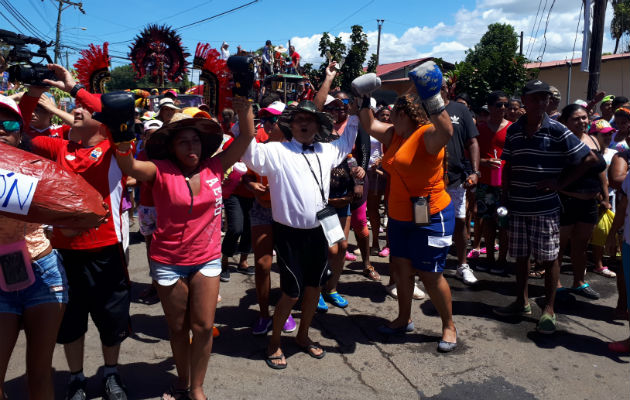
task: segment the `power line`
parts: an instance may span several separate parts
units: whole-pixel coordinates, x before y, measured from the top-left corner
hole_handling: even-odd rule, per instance
[[[2,16],[8,23],[14,27],[14,29],[20,33],[24,32],[20,29],[8,18],[1,12],[0,11],[0,16]]]
[[[547,41],[546,34],[548,29],[549,21],[550,14],[555,4],[556,0],[552,0],[552,4],[550,6],[547,17],[546,22],[545,29],[543,35],[544,42],[543,40],[544,45],[542,49],[542,53],[539,57],[541,64],[546,50]]]
[[[201,20],[190,23],[176,28],[176,30],[181,30],[185,28],[199,24],[219,17],[236,11],[243,8],[247,7],[253,4],[258,2],[258,0],[254,0],[242,5],[231,9],[221,13],[205,18]]]
[[[530,49],[528,57],[530,59],[533,54],[535,43],[537,40],[541,24],[544,17],[544,13],[548,2],[548,0],[545,0],[542,11],[540,14],[540,17],[538,21],[538,25],[535,32],[534,37],[535,38]]]
[[[542,0],[539,0],[538,10],[537,11],[532,28],[530,35],[530,39],[525,53],[529,59],[529,50],[532,44],[532,40],[534,40],[534,32],[538,17],[540,11],[540,7],[542,4]]]
[[[374,3],[375,0],[371,0],[366,4],[355,11],[343,19],[338,23],[334,26],[328,29],[328,32],[332,31],[334,29],[341,24],[367,7],[373,3]]]
[[[578,36],[579,28],[581,21],[582,12],[584,4],[582,1],[578,17],[578,21],[577,25],[576,30],[572,52],[571,60],[573,60],[574,57],[576,44]]]

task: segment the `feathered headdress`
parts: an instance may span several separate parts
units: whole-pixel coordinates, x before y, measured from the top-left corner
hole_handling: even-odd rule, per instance
[[[208,44],[198,43],[193,62],[193,67],[197,69],[201,69],[200,80],[204,83],[203,87],[204,99],[215,116],[224,108],[231,107],[232,101],[232,77],[225,60],[220,59],[220,53]]]
[[[110,58],[108,52],[108,43],[104,42],[102,49],[99,45],[90,44],[88,49],[80,51],[81,57],[74,65],[78,73],[78,79],[86,88],[90,93],[104,93],[104,89],[105,83],[111,79],[109,68],[110,66]]]
[[[173,82],[177,82],[188,72],[186,59],[190,54],[185,51],[182,44],[180,36],[173,29],[168,26],[149,25],[136,37],[134,42],[130,47],[129,57],[132,61],[137,78],[139,79],[148,74],[152,82],[159,82],[160,74],[166,80]]]

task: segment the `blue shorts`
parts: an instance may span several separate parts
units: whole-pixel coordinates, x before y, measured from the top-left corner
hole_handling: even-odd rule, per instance
[[[0,290],[0,313],[8,313],[22,315],[25,309],[42,304],[49,303],[62,303],[66,304],[68,301],[68,285],[66,275],[63,266],[56,250],[36,261],[32,262],[33,271],[35,276],[35,282],[30,286],[23,290],[12,292],[4,292]]]
[[[150,267],[150,276],[161,286],[170,286],[176,283],[180,279],[188,278],[198,271],[203,275],[207,277],[215,277],[219,275],[221,271],[221,258],[215,259],[199,265],[189,266],[167,265],[151,260]]]
[[[388,231],[390,246],[390,256],[403,258],[411,260],[413,268],[429,272],[443,272],[447,255],[452,241],[452,235],[454,231],[455,219],[453,204],[449,203],[447,207],[438,213],[431,215],[430,224],[425,226],[418,226],[412,221],[399,221],[390,217],[388,221]]]

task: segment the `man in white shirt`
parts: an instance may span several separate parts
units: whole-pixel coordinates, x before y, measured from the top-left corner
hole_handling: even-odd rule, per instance
[[[282,296],[276,307],[273,320],[273,333],[268,346],[266,363],[273,369],[282,369],[286,367],[286,360],[280,347],[282,327],[295,303],[302,295],[302,317],[295,341],[301,349],[314,358],[322,358],[326,353],[320,346],[309,339],[308,330],[315,312],[321,287],[329,275],[327,256],[329,242],[322,228],[317,213],[326,208],[330,183],[330,171],[342,161],[352,149],[357,133],[359,121],[356,115],[349,118],[344,135],[338,140],[328,143],[316,142],[316,138],[329,136],[332,129],[332,119],[328,114],[319,112],[311,101],[302,101],[296,108],[283,114],[290,129],[289,142],[257,143],[253,140],[242,159],[252,171],[268,179],[272,206],[274,238],[280,271]],[[327,79],[333,79],[336,73],[334,63],[327,68]],[[240,123],[254,123],[248,120]]]

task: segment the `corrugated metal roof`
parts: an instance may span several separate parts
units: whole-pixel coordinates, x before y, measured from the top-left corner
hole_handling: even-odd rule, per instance
[[[550,68],[561,66],[564,66],[569,63],[576,64],[581,64],[581,58],[576,58],[571,60],[561,60],[545,62],[539,63],[541,62],[528,63],[524,65],[526,69],[533,69],[537,68],[541,69]],[[602,61],[608,61],[617,59],[621,59],[630,58],[630,53],[623,53],[619,54],[606,55],[602,56]]]

